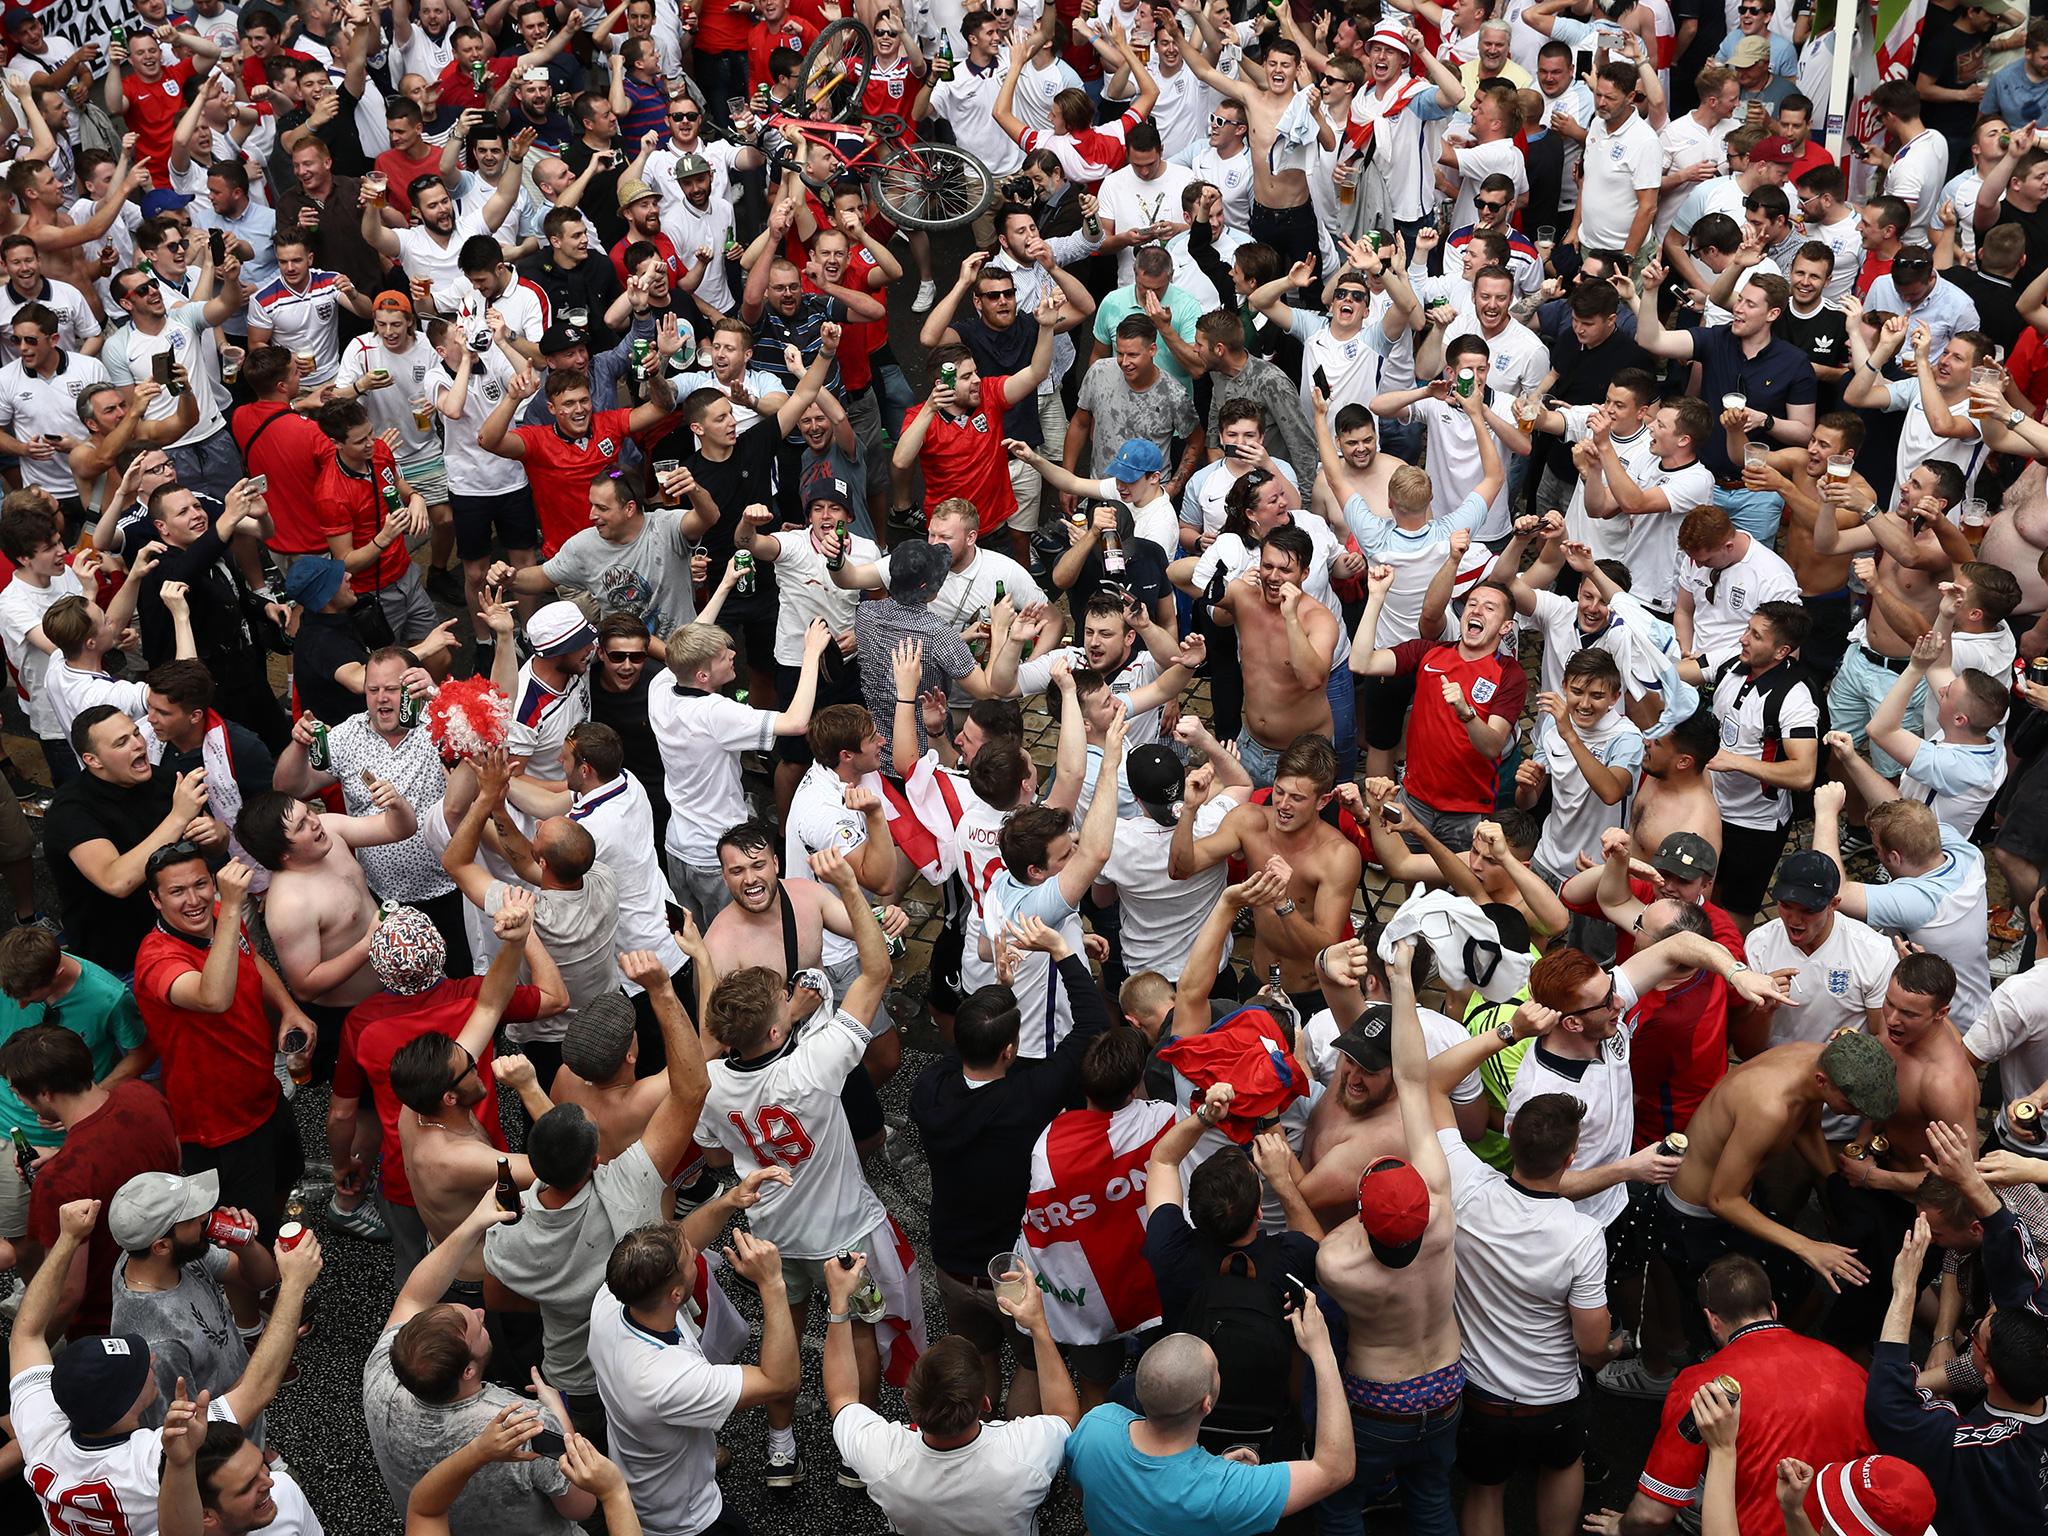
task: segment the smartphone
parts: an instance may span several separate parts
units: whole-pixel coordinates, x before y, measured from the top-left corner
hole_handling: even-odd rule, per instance
[[[268,479],[267,474],[261,474],[252,478],[249,483],[250,494],[258,496],[266,494],[268,489]]]
[[[1290,1273],[1283,1272],[1281,1287],[1283,1298],[1283,1313],[1290,1315],[1300,1311],[1307,1304],[1308,1290],[1306,1284]]]
[[[1234,459],[1248,456],[1245,449],[1236,444],[1227,443],[1222,445],[1220,451],[1224,457]]]
[[[1312,380],[1315,388],[1321,391],[1327,396],[1332,389],[1324,367],[1319,366],[1313,371]]]
[[[170,352],[166,350],[155,355],[152,361],[152,372],[154,379],[172,396],[180,392],[173,371],[175,361]]]
[[[1576,73],[1582,76],[1592,73],[1594,66],[1594,55],[1592,49],[1581,49],[1577,51],[1575,59]]]
[[[563,1455],[566,1449],[566,1443],[562,1434],[544,1427],[527,1444],[527,1448],[539,1456],[550,1458],[558,1458]]]
[[[689,914],[681,907],[672,901],[665,901],[664,903],[668,925],[671,932],[681,932],[689,920]]]
[[[216,228],[208,230],[208,241],[212,263],[217,267],[224,261],[226,254],[226,236],[224,231]]]

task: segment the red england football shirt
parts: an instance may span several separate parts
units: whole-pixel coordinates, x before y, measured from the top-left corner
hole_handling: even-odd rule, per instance
[[[440,102],[443,107],[456,109],[485,108],[485,98],[478,92],[472,73],[458,61],[452,59],[439,76]],[[497,56],[485,60],[488,89],[493,94],[504,85],[516,67],[517,59],[513,57]]]
[[[970,500],[980,512],[980,532],[984,537],[1008,522],[1018,509],[1002,443],[1005,409],[1002,392],[1007,375],[980,378],[980,408],[970,416],[940,415],[928,428],[920,456],[925,482],[925,509],[928,517],[940,502],[956,496]],[[929,405],[922,401],[905,414],[905,433]]]
[[[391,450],[382,440],[374,440],[371,465],[367,475],[353,471],[332,454],[322,464],[315,483],[315,505],[323,540],[334,535],[346,535],[357,549],[373,542],[381,529],[389,505],[388,494],[398,491],[398,473]],[[348,577],[354,591],[365,596],[401,580],[412,561],[404,539],[394,539],[371,566]]]
[[[1458,684],[1467,702],[1480,716],[1518,720],[1528,684],[1519,660],[1496,650],[1476,660],[1465,660],[1457,647],[1421,637],[1393,647],[1399,673],[1417,674],[1413,708],[1409,718],[1406,788],[1437,812],[1490,813],[1495,809],[1499,762],[1480,753],[1443,695],[1441,683],[1446,678]]]
[[[189,60],[167,65],[155,81],[145,81],[131,71],[122,76],[122,93],[128,105],[124,116],[128,130],[138,135],[138,153],[160,186],[169,186],[169,156],[176,123],[190,105],[189,92],[196,71]]]
[[[595,476],[616,466],[629,435],[630,409],[615,409],[594,413],[587,436],[570,440],[554,424],[521,426],[513,431],[525,444],[524,463],[542,534],[542,558],[551,558],[568,538],[589,525],[589,484]]]

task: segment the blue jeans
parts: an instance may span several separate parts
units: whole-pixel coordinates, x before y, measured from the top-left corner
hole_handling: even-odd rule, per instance
[[[1271,788],[1281,753],[1258,742],[1247,724],[1241,729],[1237,739],[1239,762],[1249,776],[1255,789]]]
[[[1383,1496],[1391,1484],[1398,1486],[1410,1532],[1417,1536],[1457,1536],[1458,1528],[1451,1501],[1451,1479],[1462,1400],[1405,1421],[1372,1418],[1353,1408],[1351,1418],[1357,1467],[1352,1483],[1315,1506],[1318,1536],[1362,1536],[1366,1504]]]
[[[722,127],[730,127],[730,116],[726,104],[728,98],[747,96],[748,56],[745,49],[728,52],[697,52],[695,56],[695,78],[703,93],[706,117]]]
[[[1333,740],[1337,757],[1339,784],[1351,781],[1356,777],[1359,753],[1356,713],[1356,677],[1350,670],[1348,662],[1333,668],[1326,690],[1333,718]]]

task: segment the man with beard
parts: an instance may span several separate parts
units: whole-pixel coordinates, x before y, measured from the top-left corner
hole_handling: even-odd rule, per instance
[[[1080,645],[1037,649],[1028,662],[1022,660],[1023,636],[1037,638],[1030,624],[1013,624],[1007,642],[992,659],[990,670],[991,689],[996,697],[1041,696],[1052,686],[1054,661],[1063,661],[1069,669],[1087,668],[1097,672],[1116,696],[1128,697],[1148,688],[1179,663],[1181,647],[1173,633],[1154,622],[1146,608],[1127,605],[1114,593],[1100,592],[1089,602],[1083,616]],[[1154,742],[1159,738],[1164,699],[1127,716],[1128,735],[1133,748]],[[1177,696],[1178,689],[1159,690]]]
[[[856,936],[851,910],[834,887],[811,879],[782,880],[771,829],[749,820],[730,829],[720,841],[717,856],[730,900],[708,927],[704,938],[718,976],[729,976],[748,967],[766,967],[800,990],[810,985],[801,971],[823,973],[833,995],[843,999],[858,979],[858,954],[852,950]],[[864,1154],[880,1144],[883,1134],[881,1107],[872,1086],[889,1080],[901,1061],[901,1039],[892,1029],[885,1001],[878,1005],[862,1067],[848,1074],[840,1095],[858,1150]],[[905,921],[899,910],[884,908],[885,927],[900,932]],[[838,959],[826,965],[827,933],[848,942],[831,946]],[[859,893],[856,905],[869,906],[865,893]],[[827,849],[844,858],[849,849]]]
[[[416,178],[408,190],[414,201],[419,224],[395,229],[385,222],[385,212],[364,187],[359,227],[366,243],[387,260],[403,267],[418,296],[422,281],[432,286],[423,303],[440,313],[451,316],[469,289],[461,269],[461,252],[471,238],[489,235],[507,221],[520,192],[522,161],[508,154],[504,171],[479,215],[460,209],[446,186],[431,171]]]
[[[655,206],[657,225],[676,253],[693,260],[693,253],[708,249],[713,254],[693,295],[699,308],[707,314],[729,315],[737,305],[726,274],[726,258],[734,250],[734,202],[716,195],[718,178],[705,150],[727,146],[702,146],[675,154],[670,180],[674,192],[664,191],[659,169],[660,151],[649,160],[648,179],[663,194]],[[672,106],[670,120],[679,135],[684,113],[692,114],[692,123],[701,119],[701,108],[685,98]],[[740,150],[740,154],[758,156],[758,150]]]
[[[265,908],[281,968],[295,995],[333,1015],[321,1055],[329,1061],[338,1044],[341,1013],[378,989],[367,955],[379,910],[353,849],[402,842],[416,831],[415,810],[391,782],[376,778],[367,788],[377,815],[348,816],[317,812],[309,804],[272,789],[249,800],[236,822],[236,836],[254,861],[273,872]]]
[[[502,342],[531,362],[540,359],[540,343],[551,319],[551,304],[545,291],[531,279],[520,274],[505,262],[501,244],[490,235],[481,235],[464,239],[457,257],[462,277],[469,291],[462,295],[463,302],[475,311],[489,313],[503,322]]]
[[[242,922],[251,874],[238,860],[224,863],[217,879],[208,872],[205,854],[187,845],[175,845],[151,857],[144,878],[160,920],[135,953],[135,990],[139,1009],[163,1064],[162,1086],[176,1124],[185,1172],[217,1169],[225,1203],[252,1212],[265,1239],[275,1233],[287,1192],[305,1170],[297,1122],[277,1080],[276,1060],[295,1031],[311,1039],[317,1026],[299,1008],[276,970],[256,953]]]
[[[1831,678],[1836,674],[1847,648],[1850,629],[1856,617],[1856,603],[1848,585],[1855,554],[1839,536],[1861,527],[1860,510],[1877,499],[1867,480],[1852,467],[1848,485],[1852,493],[1846,505],[1824,501],[1820,493],[1830,459],[1855,455],[1864,442],[1866,424],[1858,412],[1832,411],[1819,419],[1809,442],[1801,447],[1771,449],[1762,465],[1744,465],[1744,487],[1776,494],[1783,500],[1784,557],[1798,580],[1800,603],[1811,616],[1812,626],[1800,654],[1813,678]],[[1832,549],[1824,553],[1817,545],[1816,519],[1825,512],[1836,531]],[[1795,263],[1795,272],[1812,265],[1804,258]]]
[[[1238,630],[1238,653],[1244,676],[1245,719],[1237,744],[1244,766],[1258,787],[1274,783],[1282,755],[1304,734],[1333,740],[1335,715],[1330,697],[1333,655],[1340,637],[1340,621],[1327,607],[1301,591],[1314,559],[1315,547],[1306,531],[1293,525],[1273,528],[1260,548],[1257,565],[1229,585],[1220,601],[1210,604],[1211,617]],[[1347,709],[1344,722],[1355,734],[1355,721]],[[1342,744],[1355,759],[1355,741]]]
[[[249,1365],[248,1340],[238,1329],[258,1324],[257,1294],[279,1283],[275,1254],[259,1241],[230,1248],[210,1241],[209,1219],[221,1204],[218,1174],[208,1171],[188,1177],[165,1173],[139,1173],[122,1185],[106,1208],[108,1231],[124,1252],[114,1269],[109,1333],[137,1333],[151,1340],[151,1365],[162,1401],[172,1401],[182,1380],[188,1395],[226,1396]],[[260,1415],[245,1427],[261,1442],[264,1427]],[[253,1223],[252,1214],[235,1210],[232,1215]]]

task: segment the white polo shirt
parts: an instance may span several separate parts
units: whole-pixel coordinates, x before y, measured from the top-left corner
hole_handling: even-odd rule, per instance
[[[1994,728],[1987,743],[1948,743],[1939,732],[1916,751],[1899,784],[1899,797],[1931,805],[1939,821],[1966,839],[1972,835],[1984,809],[2006,779],[2007,771],[2002,729]]]
[[[608,1287],[600,1286],[591,1304],[588,1351],[609,1425],[612,1457],[621,1465],[645,1536],[696,1536],[719,1518],[723,1505],[716,1477],[717,1431],[738,1408],[744,1377],[741,1365],[714,1365],[705,1358],[697,1329],[679,1316],[675,1341],[652,1334],[632,1321]]]
[[[1581,249],[1619,250],[1625,245],[1636,214],[1639,191],[1658,189],[1662,180],[1662,150],[1656,133],[1639,113],[1633,112],[1618,132],[1612,132],[1597,115],[1589,127],[1582,162],[1582,181],[1579,204]]]
[[[1567,1093],[1586,1107],[1573,1166],[1585,1171],[1625,1159],[1629,1155],[1635,1119],[1629,1056],[1633,1036],[1639,1022],[1632,1014],[1640,999],[1625,972],[1617,967],[1609,973],[1622,1016],[1620,1026],[1596,1058],[1563,1057],[1548,1050],[1543,1039],[1534,1040],[1518,1065],[1507,1103],[1504,1129],[1511,1128],[1516,1112],[1531,1098],[1550,1093]],[[1578,1210],[1604,1228],[1627,1208],[1627,1183],[1622,1181],[1572,1203]]]
[[[1963,1036],[1964,1047],[1979,1061],[1997,1064],[2001,1099],[2006,1102],[2029,1094],[2048,1077],[2048,965],[2038,964],[2004,981],[1991,995],[1983,1016]]]
[[[574,794],[568,818],[590,833],[596,845],[596,856],[614,872],[618,905],[616,935],[618,951],[653,950],[671,976],[683,967],[684,957],[669,926],[664,905],[669,891],[660,868],[653,830],[652,810],[646,791],[632,772],[622,770],[620,777],[586,794]],[[622,986],[631,995],[644,989],[622,976]]]
[[[1717,572],[1699,565],[1681,551],[1678,556],[1678,588],[1693,594],[1693,651],[1706,653],[1709,673],[1734,654],[1749,619],[1764,602],[1781,600],[1798,603],[1802,597],[1795,572],[1779,555],[1754,537],[1749,538],[1743,558]]]
[[[1713,689],[1711,701],[1714,717],[1720,722],[1722,751],[1762,761],[1767,744],[1765,738],[1766,692],[1739,662],[1727,669]],[[1711,775],[1711,786],[1725,822],[1757,830],[1773,830],[1786,824],[1791,814],[1791,792],[1772,788],[1750,774],[1718,770]],[[1770,744],[1773,751],[1783,750],[1778,743],[1794,738],[1817,740],[1819,713],[1810,683],[1802,679],[1785,684],[1778,713],[1778,742]]]
[[[81,438],[85,432],[77,412],[77,399],[86,388],[109,381],[107,372],[97,359],[73,352],[59,350],[54,373],[47,377],[28,371],[19,359],[0,367],[0,428],[26,443],[45,436]],[[23,456],[17,461],[26,484],[45,490],[60,501],[77,497],[79,492],[65,453],[57,452],[46,458]]]
[[[888,1518],[891,1529],[916,1531],[922,1536],[1035,1536],[1039,1510],[1061,1468],[1069,1426],[1051,1414],[983,1424],[972,1442],[947,1450],[934,1449],[914,1425],[890,1423],[859,1402],[842,1409],[832,1420],[833,1441],[844,1461],[865,1479],[868,1496]]]
[[[40,649],[28,642],[29,632],[40,625],[49,608],[64,597],[86,594],[82,582],[67,564],[46,587],[39,588],[17,576],[0,590],[0,643],[15,674],[17,696],[23,702],[31,727],[40,740],[59,740],[63,735],[44,685],[48,669],[59,661],[54,652]]]
[[[102,326],[81,292],[74,285],[44,277],[40,294],[27,298],[21,296],[10,283],[0,283],[0,359],[11,363],[17,356],[11,329],[15,314],[26,304],[39,303],[51,309],[58,319],[58,339],[60,347],[67,353],[76,351],[81,343],[101,334]]]

